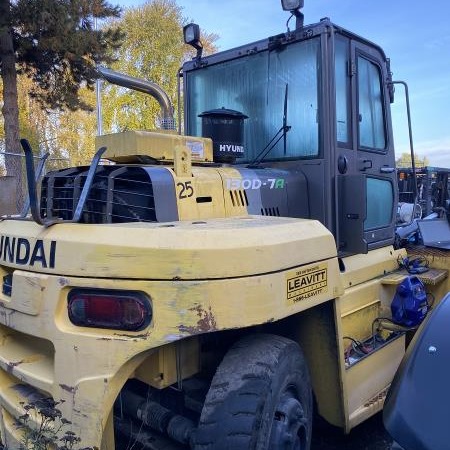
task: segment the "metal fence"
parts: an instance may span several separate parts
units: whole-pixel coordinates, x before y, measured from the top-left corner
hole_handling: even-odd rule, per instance
[[[0,215],[10,214],[18,214],[22,212],[28,201],[28,195],[24,155],[5,151],[0,151],[0,167],[5,167],[6,172],[5,156],[11,159],[9,161],[10,173],[0,177]],[[36,178],[35,182],[39,183],[43,175],[51,170],[68,166],[69,162],[69,158],[55,157],[48,157],[48,155],[34,155]]]

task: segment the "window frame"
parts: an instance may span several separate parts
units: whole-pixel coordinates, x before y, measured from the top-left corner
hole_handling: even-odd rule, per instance
[[[338,41],[342,42],[347,46],[346,77],[346,96],[347,118],[347,141],[341,141],[338,139],[337,124],[338,117],[337,116],[337,106],[338,102],[337,95],[336,82],[335,80],[335,98],[336,120],[336,134],[335,139],[339,148],[353,148],[353,131],[354,127],[353,123],[352,84],[352,78],[350,72],[350,67],[352,63],[352,53],[351,44],[352,42],[350,38],[340,33],[336,33],[335,42],[334,67],[334,75],[336,81],[336,49]]]
[[[389,150],[389,136],[387,122],[386,102],[385,89],[382,66],[378,60],[369,54],[358,48],[355,48],[355,59],[354,63],[356,67],[356,80],[355,84],[356,92],[356,101],[355,105],[356,113],[355,112],[356,121],[357,147],[358,151],[362,151],[380,154],[386,154]],[[360,94],[359,83],[360,79],[359,68],[359,59],[360,57],[373,64],[378,68],[381,98],[380,100],[382,108],[383,129],[384,137],[384,148],[380,148],[370,147],[361,145],[361,130],[359,118],[360,116]]]

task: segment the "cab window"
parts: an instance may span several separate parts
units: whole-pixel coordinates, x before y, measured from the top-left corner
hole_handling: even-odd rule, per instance
[[[378,65],[362,56],[358,56],[357,62],[358,72],[358,101],[359,123],[359,148],[364,149],[378,151],[383,151],[386,147],[386,130],[384,117],[382,87],[382,81],[380,68]]]

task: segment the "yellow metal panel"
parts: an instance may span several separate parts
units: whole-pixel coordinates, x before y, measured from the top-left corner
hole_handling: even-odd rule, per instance
[[[372,250],[367,254],[360,254],[351,256],[343,259],[345,270],[342,275],[344,288],[350,287],[380,276],[384,275],[387,273],[398,269],[398,258],[407,254],[404,250],[394,250],[393,247],[388,246],[373,250]]]
[[[147,156],[159,160],[174,161],[174,149],[178,146],[189,147],[193,161],[205,162],[213,160],[212,140],[208,138],[204,138],[178,135],[174,133],[168,133],[148,131],[127,131],[124,132],[100,136],[96,136],[96,148],[107,147],[103,157],[110,160],[123,163],[136,162],[135,155],[140,156]]]
[[[178,176],[174,176],[174,180],[176,188],[177,202],[178,213],[180,220],[192,220],[197,222],[208,219],[221,218],[225,217],[225,213],[221,178],[218,172],[209,168],[192,167],[192,174],[187,177]],[[199,223],[205,228],[204,223]]]
[[[190,377],[199,372],[199,346],[198,339],[194,337],[171,344],[162,347],[150,355],[138,368],[135,373],[136,378],[156,388],[161,389],[177,382],[179,376],[181,380]],[[177,376],[177,366],[178,365],[179,373]]]
[[[361,284],[346,290],[344,295],[339,299],[342,321],[342,332],[344,336],[348,336],[362,341],[372,335],[372,324],[375,318],[379,317],[381,309],[380,292],[380,281],[379,279]],[[343,344],[347,347],[351,342],[346,340]]]
[[[364,405],[369,404],[372,399],[389,386],[405,352],[405,335],[401,336],[347,369],[345,379],[348,394],[349,424],[349,430],[368,417],[364,414]],[[371,408],[370,410],[372,414],[376,412]],[[380,410],[382,406],[382,401],[379,405]]]
[[[179,145],[174,148],[174,171],[178,177],[190,177],[192,169],[192,160],[190,150],[187,146]]]
[[[310,309],[295,317],[298,322],[298,341],[303,350],[307,360],[311,376],[314,394],[317,402],[318,413],[333,425],[341,427],[345,425],[342,378],[340,370],[339,345],[337,334],[340,321],[336,321],[335,302],[331,301]]]
[[[14,273],[12,288],[13,290],[21,292],[24,300],[20,305],[14,305],[10,297],[3,294],[0,297],[2,301],[9,305],[8,306],[12,308],[28,314],[37,315],[41,309],[41,305],[45,295],[46,287],[48,276],[44,274],[37,273],[33,274],[19,270],[15,270]]]
[[[96,225],[88,224],[60,224],[46,229],[32,222],[2,222],[2,234],[12,237],[27,238],[32,248],[40,239],[47,261],[54,247],[54,268],[47,262],[45,266],[38,260],[32,265],[18,264],[17,259],[2,258],[1,264],[19,269],[48,273],[64,274],[68,276],[88,276],[94,274],[104,278],[163,279],[204,279],[237,277],[265,273],[293,268],[315,261],[325,260],[337,256],[333,235],[319,221],[275,217],[250,216],[246,217],[165,223],[141,223]]]
[[[346,289],[345,294],[340,299],[340,305],[341,313],[343,317],[369,305],[379,300],[380,292],[380,280],[376,279],[355,287]]]
[[[44,390],[54,399],[64,401],[60,408],[64,418],[72,422],[71,429],[81,437],[83,446],[100,446],[104,430],[108,428],[108,418],[112,405],[124,383],[157,348],[186,337],[207,332],[246,327],[273,321],[319,305],[341,291],[337,257],[319,263],[327,266],[327,291],[294,303],[288,302],[287,290],[289,274],[293,269],[250,277],[197,281],[154,281],[62,277],[58,275],[48,275],[46,283],[46,296],[39,314],[35,316],[18,311],[21,305],[26,303],[20,291],[12,291],[11,305],[16,305],[17,311],[0,304],[0,322],[7,323],[0,348],[0,404],[17,417],[20,407],[19,401],[9,394],[9,384],[21,381]],[[127,332],[79,327],[70,323],[67,313],[67,293],[74,287],[135,290],[147,293],[153,304],[153,320],[147,329],[139,332]],[[173,354],[161,363],[171,381],[176,377]],[[182,377],[195,370],[194,363],[190,361],[191,366],[183,366]],[[184,357],[197,355],[196,349],[191,348]],[[313,268],[318,263],[306,265]]]
[[[232,167],[222,167],[218,170],[222,179],[222,185],[226,215],[227,217],[238,216],[247,214],[248,199],[247,198],[246,191],[242,189],[235,189],[231,190],[227,184],[227,180],[234,179],[242,179],[240,172],[236,169]]]

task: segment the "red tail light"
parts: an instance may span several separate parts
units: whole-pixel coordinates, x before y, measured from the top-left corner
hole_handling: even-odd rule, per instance
[[[144,329],[150,322],[152,318],[152,309],[149,299],[144,293],[135,291],[129,291],[90,289],[75,289],[69,292],[68,301],[68,312],[70,320],[74,325],[88,327],[103,328],[130,331],[138,331]]]

